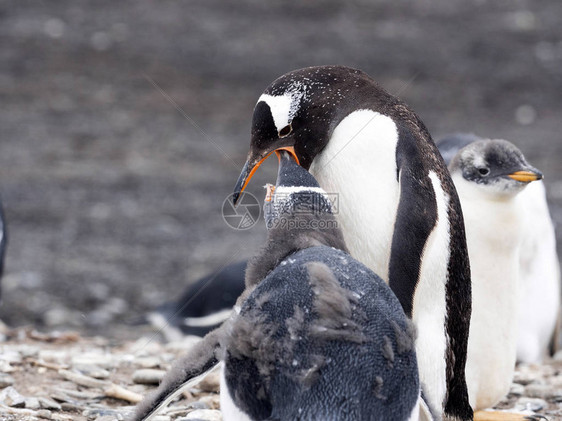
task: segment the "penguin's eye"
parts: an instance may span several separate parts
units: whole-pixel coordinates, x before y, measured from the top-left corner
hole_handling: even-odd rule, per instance
[[[283,138],[291,134],[292,130],[292,125],[290,124],[286,126],[279,130],[278,134],[280,138]]]
[[[487,176],[490,172],[489,168],[484,167],[480,167],[479,169],[478,167],[478,172],[483,176]]]

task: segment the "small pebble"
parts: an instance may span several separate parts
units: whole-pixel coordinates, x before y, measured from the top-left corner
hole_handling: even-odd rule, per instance
[[[56,363],[62,364],[68,361],[69,356],[66,351],[58,351],[46,349],[44,350],[40,350],[38,354],[40,360],[47,362]]]
[[[2,352],[0,355],[0,360],[1,360],[8,363],[21,363],[22,361],[22,357],[20,353],[16,351],[11,350],[6,347]]]
[[[137,340],[131,347],[131,352],[135,353],[139,357],[144,357],[151,354],[158,354],[162,352],[163,346],[149,337],[142,337]]]
[[[189,410],[193,410],[193,407],[189,405],[172,405],[174,406],[170,406],[167,408],[163,409],[163,414],[172,418],[176,417],[181,415],[182,416],[189,412]]]
[[[14,384],[14,378],[8,374],[4,373],[0,373],[0,388],[5,388]]]
[[[83,407],[71,402],[63,402],[61,405],[61,410],[64,411],[80,412],[84,410],[84,407]]]
[[[220,388],[220,371],[216,370],[207,375],[198,385],[197,387],[203,391],[208,392],[219,392]]]
[[[104,415],[96,418],[95,421],[115,421],[117,418],[113,416],[109,415]]]
[[[523,385],[527,385],[536,381],[539,377],[539,373],[527,366],[523,364],[519,366],[519,370],[515,372],[513,382]]]
[[[142,384],[159,384],[161,380],[162,380],[166,373],[164,370],[150,369],[139,369],[134,372],[132,378],[135,383]]]
[[[25,407],[25,399],[22,395],[18,393],[16,389],[11,386],[8,386],[0,392],[0,402],[8,406],[13,407]]]
[[[73,368],[78,371],[85,375],[98,379],[108,379],[110,374],[109,371],[99,367],[95,365],[91,365],[77,364]]]
[[[120,421],[124,419],[123,415],[118,411],[110,409],[86,409],[81,414],[89,419],[95,420],[101,417],[110,417],[114,420]]]
[[[161,359],[157,357],[153,357],[147,356],[149,357],[142,357],[138,358],[135,360],[135,364],[143,368],[155,368],[160,366],[161,364]]]
[[[38,355],[40,350],[38,347],[29,345],[23,345],[19,347],[18,346],[18,351],[23,358],[34,358]]]
[[[525,388],[523,385],[516,383],[512,383],[511,387],[510,388],[509,394],[515,396],[520,396],[524,394],[525,392]]]
[[[29,398],[25,398],[25,408],[29,409],[36,410],[41,408],[40,402],[39,402],[38,398],[32,397],[27,397]]]
[[[113,356],[108,354],[94,353],[88,353],[84,354],[78,355],[72,357],[72,364],[75,365],[82,365],[80,366],[89,365],[98,366],[106,369],[111,368],[117,365],[117,361]]]
[[[220,411],[216,410],[206,410],[202,409],[200,410],[196,410],[191,412],[184,417],[176,419],[176,421],[201,420],[208,421],[222,421],[222,415]]]
[[[190,408],[200,410],[204,410],[211,409],[208,404],[201,400],[193,402],[192,402],[189,404]]]
[[[206,405],[208,409],[219,409],[220,407],[220,398],[218,394],[212,394],[214,395],[209,395],[200,397],[198,401],[199,402]]]
[[[525,387],[525,395],[530,398],[537,398],[546,399],[548,396],[551,388],[549,386],[542,384],[535,384],[533,383],[526,386]]]
[[[72,403],[74,400],[67,395],[67,394],[57,390],[55,390],[50,392],[50,397],[55,400],[61,402],[67,402]],[[46,408],[49,409],[51,408]]]
[[[522,411],[529,410],[534,412],[539,411],[547,406],[547,402],[545,400],[537,398],[532,398],[522,397],[517,400],[515,407],[516,411]]]
[[[171,417],[170,416],[162,415],[158,415],[154,417],[153,416],[152,421],[171,421]]]
[[[547,399],[553,398],[562,397],[562,392],[560,389],[556,389],[548,385],[540,384],[531,384],[525,387],[525,396],[532,398],[536,398]]]
[[[52,415],[51,411],[45,409],[41,409],[36,412],[36,413],[40,418],[47,419],[52,419]]]
[[[61,410],[61,405],[53,400],[49,398],[43,397],[39,397],[38,400],[40,404],[41,408],[51,410]]]

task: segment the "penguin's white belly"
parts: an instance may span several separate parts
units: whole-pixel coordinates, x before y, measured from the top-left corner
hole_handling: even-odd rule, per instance
[[[489,270],[484,274],[477,270],[472,272],[473,290],[472,288],[473,306],[469,338],[466,369],[466,378],[471,406],[476,410],[488,408],[494,405],[508,393],[512,381],[516,359],[517,325],[516,321],[517,309],[517,297],[509,288],[516,290],[516,286],[506,286],[504,291],[500,291],[489,288],[490,284],[505,277],[517,282],[516,272],[507,270],[503,271],[488,267]],[[508,256],[499,256],[503,253],[494,253],[498,267],[509,260]],[[478,258],[473,258],[471,262],[471,268],[479,265]],[[517,261],[513,256],[509,264],[516,265]]]
[[[517,347],[517,359],[524,362],[538,363],[546,356],[550,340],[556,325],[560,304],[560,269],[556,249],[556,242],[553,224],[549,213],[543,181],[539,181],[530,184],[519,195],[517,200],[525,206],[525,213],[523,223],[522,242],[520,258],[520,274],[519,329]]]
[[[447,346],[445,332],[446,301],[445,284],[447,277],[448,265],[450,254],[450,243],[448,215],[449,198],[444,191],[438,178],[433,171],[429,175],[436,198],[438,218],[435,225],[426,242],[423,252],[423,257],[420,267],[419,281],[413,299],[413,311],[412,318],[418,330],[418,336],[416,344],[420,381],[427,386],[426,391],[426,397],[434,408],[442,408],[447,389],[446,378],[446,359],[445,355]]]
[[[315,177],[323,189],[337,200],[335,212],[342,229],[346,243],[352,256],[363,263],[388,282],[388,270],[393,233],[399,197],[399,187],[396,177],[396,147],[398,140],[397,127],[391,118],[369,110],[359,110],[348,115],[335,129],[328,145],[313,161],[310,171]]]
[[[234,402],[227,386],[225,377],[224,372],[224,364],[222,361],[220,364],[221,375],[220,373],[220,404],[222,415],[223,421],[253,421],[250,417],[239,409]]]
[[[519,281],[518,274],[518,256],[520,240],[520,213],[514,200],[493,200],[478,193],[478,186],[459,177],[454,180],[459,193],[465,221],[467,243],[471,267],[472,289],[472,312],[467,356],[466,375],[470,403],[474,410],[488,408],[494,405],[507,394],[512,381],[515,364],[517,333],[517,310]]]

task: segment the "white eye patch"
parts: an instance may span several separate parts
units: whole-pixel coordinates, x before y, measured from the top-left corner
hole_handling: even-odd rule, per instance
[[[263,101],[269,106],[273,120],[278,132],[291,123],[299,108],[301,100],[305,95],[305,90],[297,86],[289,90],[282,95],[275,96],[266,94],[262,94],[258,100],[258,102]]]
[[[295,112],[291,113],[291,104],[293,100],[289,93],[282,96],[271,96],[266,94],[262,94],[257,102],[263,101],[269,106],[277,131],[279,131],[286,126],[291,122]]]

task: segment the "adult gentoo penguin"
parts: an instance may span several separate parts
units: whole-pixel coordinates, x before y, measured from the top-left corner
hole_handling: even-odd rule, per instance
[[[465,220],[468,250],[471,264],[473,308],[471,319],[466,374],[470,402],[474,410],[492,407],[508,393],[512,381],[516,359],[517,329],[517,312],[519,297],[519,256],[526,251],[521,249],[525,207],[519,196],[529,183],[542,178],[542,174],[527,163],[522,153],[512,144],[504,140],[477,140],[464,147],[454,156],[449,167],[460,198]]]
[[[152,413],[162,398],[208,366],[204,354],[209,361],[222,360],[221,389],[221,408],[224,420],[418,420],[421,413],[425,419],[431,419],[431,415],[421,396],[414,345],[415,328],[406,316],[398,300],[383,280],[348,254],[329,199],[310,174],[295,163],[287,152],[281,152],[279,173],[275,190],[269,190],[264,212],[268,229],[268,239],[262,250],[249,262],[246,279],[247,288],[234,315],[219,329],[206,336],[200,346],[180,363],[163,382],[154,398],[142,403],[137,410],[137,420]],[[198,364],[201,370],[193,372],[194,364]]]
[[[300,164],[314,175],[323,189],[339,195],[338,219],[351,255],[369,267],[389,284],[418,330],[416,348],[421,381],[427,386],[427,395],[432,404],[451,419],[472,420],[472,411],[469,405],[464,374],[471,307],[470,272],[461,210],[457,195],[445,165],[424,124],[404,103],[386,92],[362,71],[340,66],[323,66],[297,70],[280,77],[267,88],[256,104],[253,117],[251,147],[247,160],[235,188],[235,195],[244,189],[256,169],[274,150],[287,149],[293,153]]]
[[[535,363],[541,362],[557,342],[557,324],[560,308],[560,267],[557,254],[555,233],[547,202],[544,183],[541,179],[520,189],[513,201],[513,206],[516,206],[520,228],[521,243],[519,247],[519,288],[517,350],[517,361]],[[438,142],[438,146],[446,162],[451,159],[464,147],[483,138],[470,134],[455,134],[446,137]],[[504,143],[505,147],[499,146],[509,155],[521,155],[520,151],[511,143]],[[508,162],[490,162],[499,169]],[[484,202],[488,200],[496,200],[495,196],[483,198]],[[472,265],[476,264],[471,256]],[[499,229],[493,226],[495,232]],[[515,317],[509,319],[515,321]]]

